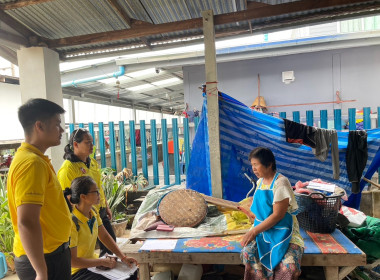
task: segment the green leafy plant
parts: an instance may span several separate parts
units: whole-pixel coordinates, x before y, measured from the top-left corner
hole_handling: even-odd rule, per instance
[[[137,174],[139,175],[134,175],[131,169],[125,168],[120,172],[116,175],[116,179],[120,182],[124,184],[129,186],[126,191],[132,191],[136,192],[139,188],[144,189],[147,185],[148,187],[149,183],[142,173]]]
[[[0,174],[0,231],[0,251],[4,253],[9,256],[12,256],[13,247],[14,235],[10,213],[8,203],[6,183],[7,179],[7,174]]]
[[[124,198],[125,198],[126,188],[125,184],[117,180],[114,174],[115,171],[111,168],[106,168],[101,169],[102,184],[105,196],[112,213],[113,219],[117,220],[120,215],[117,210],[118,205],[123,204]]]

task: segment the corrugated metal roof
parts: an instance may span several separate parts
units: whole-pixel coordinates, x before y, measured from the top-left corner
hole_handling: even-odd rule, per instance
[[[301,1],[299,0],[248,0],[248,2],[258,2],[267,4],[272,5],[282,4],[285,3],[294,2]]]
[[[124,29],[129,28],[112,8],[107,1],[73,0],[54,0],[56,1],[47,2],[36,5],[31,5],[17,9],[7,11],[7,13],[39,35],[51,39],[55,39],[74,36]]]
[[[54,0],[5,11],[5,12],[38,35],[50,39],[59,39],[119,30],[128,30],[130,27],[109,2],[105,0]],[[201,18],[202,11],[212,9],[215,15],[243,11],[247,9],[246,0],[116,0],[120,6],[131,19],[156,24],[162,24],[197,18]],[[158,42],[164,42],[169,44],[157,46],[165,46],[170,47],[187,37],[195,37],[198,41],[204,33],[200,27],[196,29],[179,31],[152,35],[141,38],[136,34],[135,38],[115,40],[117,41],[86,44],[79,40],[82,45],[58,47],[56,50],[62,54],[68,53],[72,54],[79,53],[88,55],[118,52],[127,53],[126,49],[133,47],[142,48],[146,42],[154,44]],[[270,28],[279,27],[286,23],[295,24],[301,16],[312,15],[314,20],[322,19],[329,16],[329,10],[336,12],[338,9],[315,9],[315,10],[250,20],[251,27],[247,21],[218,25],[215,28],[217,34],[222,37],[234,34],[249,32],[250,28],[254,29],[263,27]],[[120,89],[121,99],[128,100],[143,99],[154,94],[175,91],[177,96],[182,96],[183,83],[164,85],[159,89],[152,87],[132,93],[127,89],[136,86],[150,84],[175,77],[183,78],[182,70],[171,74],[165,74],[148,77],[142,81],[136,80],[120,81]],[[111,83],[106,85],[97,81],[68,88],[67,92],[72,91],[78,96],[94,91],[97,95],[108,98],[115,98],[118,88]],[[255,7],[255,3],[274,5],[300,1],[301,0],[248,0],[248,6]],[[17,0],[0,0],[0,4],[17,2]],[[149,103],[154,106],[153,98],[143,103]],[[177,98],[172,96],[171,100]],[[356,15],[355,11],[352,15]]]

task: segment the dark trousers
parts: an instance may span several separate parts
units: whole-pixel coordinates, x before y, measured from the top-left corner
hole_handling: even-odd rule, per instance
[[[107,231],[114,240],[116,243],[116,236],[111,225],[111,223],[108,217],[106,212],[106,208],[102,208],[99,210],[99,214],[102,220],[103,224],[103,225]],[[112,252],[98,239],[100,248],[100,257],[101,257],[107,253],[110,254],[114,253]]]
[[[67,242],[58,247],[54,252],[45,255],[45,259],[48,271],[48,280],[66,280],[71,278],[71,256],[69,247]],[[29,260],[25,254],[19,257],[15,257],[15,267],[17,275],[20,280],[35,280],[36,276],[36,273]]]
[[[74,280],[108,280],[108,278],[90,271],[87,269],[81,269],[81,270],[74,274],[71,279]],[[137,279],[138,269],[134,274],[129,277],[131,278],[127,278],[131,280],[135,280]]]

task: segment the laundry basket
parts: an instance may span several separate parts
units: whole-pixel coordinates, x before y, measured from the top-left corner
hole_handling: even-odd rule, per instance
[[[314,193],[307,195],[303,194],[295,193],[295,196],[299,207],[296,213],[299,224],[302,228],[308,231],[316,233],[331,233],[335,230],[337,222],[338,212],[341,206],[341,195],[326,196],[321,193]]]

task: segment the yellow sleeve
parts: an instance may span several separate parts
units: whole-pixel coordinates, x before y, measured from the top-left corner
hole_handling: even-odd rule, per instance
[[[66,160],[65,160],[58,172],[57,176],[62,188],[62,190],[65,190],[66,188],[70,188],[72,180],[73,180],[77,177],[74,170],[72,165],[70,161]]]
[[[34,161],[26,165],[20,165],[17,172],[14,177],[15,187],[15,203],[17,207],[23,204],[34,204],[43,205],[45,196],[45,189],[48,184],[49,178],[49,171],[47,165],[41,161]]]
[[[75,224],[71,219],[71,228],[70,243],[69,247],[72,248],[77,247],[78,243],[78,232]]]

